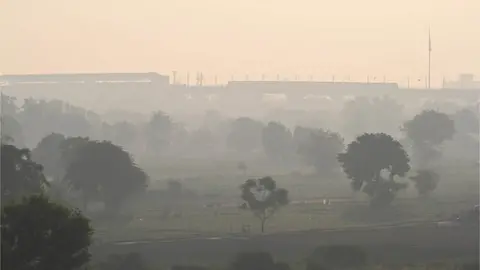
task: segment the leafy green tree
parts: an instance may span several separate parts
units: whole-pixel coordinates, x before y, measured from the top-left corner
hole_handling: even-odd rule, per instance
[[[465,134],[474,134],[478,135],[480,129],[479,124],[479,120],[478,113],[477,113],[472,109],[468,108],[464,108],[456,112],[452,115],[450,117],[454,122],[455,127],[455,131],[456,133]]]
[[[260,122],[247,117],[242,117],[234,120],[231,124],[231,129],[229,133],[227,139],[227,146],[232,149],[236,151],[246,153],[251,152],[261,147],[262,139],[262,134],[263,124]]]
[[[389,135],[382,133],[366,133],[357,137],[355,141],[351,142],[344,153],[338,154],[338,160],[348,178],[352,180],[352,187],[355,191],[362,190],[371,197],[372,206],[380,206],[389,204],[393,201],[396,191],[406,187],[406,185],[395,182],[393,177],[397,176],[404,177],[406,173],[410,170],[409,158],[401,144]],[[382,176],[382,172],[389,175],[386,177]]]
[[[62,155],[61,146],[65,141],[66,139],[64,135],[56,133],[51,133],[42,139],[32,151],[32,160],[43,165],[45,175],[54,179],[61,179],[64,173],[64,169],[62,165]]]
[[[415,186],[420,196],[425,196],[429,194],[433,191],[434,191],[438,184],[440,177],[438,174],[433,171],[429,170],[427,170],[421,169],[423,170],[418,170],[416,175],[409,178],[415,183]]]
[[[169,115],[163,112],[159,111],[153,114],[148,123],[146,127],[146,131],[147,143],[148,147],[153,154],[157,155],[168,148],[170,146],[172,134],[175,128],[175,125]]]
[[[88,248],[91,243],[91,236],[93,231],[88,220],[77,210],[73,210],[52,202],[42,195],[36,195],[23,199],[22,203],[6,205],[2,208],[1,217],[1,240],[2,270],[75,270],[89,262],[90,255]]]
[[[8,115],[13,117],[14,116],[18,113],[19,109],[17,105],[15,104],[16,100],[16,98],[11,96],[6,95],[2,93],[1,92],[0,97],[1,101],[2,115]]]
[[[412,143],[414,159],[419,167],[422,168],[426,167],[430,162],[441,155],[440,149],[439,148],[444,141],[452,139],[455,132],[455,122],[446,114],[432,110],[425,110],[404,124],[402,130],[410,140]]]
[[[292,133],[287,127],[280,123],[276,122],[269,122],[268,125],[263,128],[262,137],[262,141],[265,152],[268,157],[273,161],[280,163],[284,163],[290,160],[295,152]]]
[[[23,132],[23,128],[14,116],[7,114],[3,114],[5,115],[0,116],[1,126],[1,133],[2,139],[6,137],[8,137],[13,140],[12,141],[11,143],[18,147],[25,147],[25,141]]]
[[[268,218],[272,217],[276,211],[282,206],[287,205],[289,201],[288,196],[288,190],[281,188],[277,188],[276,182],[271,177],[267,176],[259,179],[248,179],[241,187],[241,197],[244,202],[241,207],[244,209],[248,209],[252,211],[255,216],[261,221],[261,232],[263,233],[265,228],[265,224]]]
[[[60,120],[59,121],[59,126],[57,130],[58,131],[68,136],[89,136],[92,130],[92,126],[88,120],[85,116],[85,110],[80,108],[77,109],[82,111],[76,113],[72,112],[62,112],[57,116]]]
[[[90,139],[89,137],[68,137],[60,144],[61,160],[62,167],[66,169],[77,157],[78,155],[78,151],[92,141]]]
[[[311,130],[307,136],[303,140],[299,142],[297,151],[300,156],[302,161],[305,165],[312,166],[316,169],[317,173],[332,175],[338,167],[337,156],[344,149],[343,138],[337,133],[331,132],[320,129],[318,130]]]
[[[143,192],[147,184],[148,178],[144,171],[135,164],[130,154],[118,146],[106,141],[91,141],[78,148],[75,156],[69,165],[64,179],[75,189],[82,191],[85,210],[88,201],[92,199],[98,199],[104,201],[108,211],[115,214],[119,209],[122,203],[130,196],[138,192]]]
[[[20,149],[12,145],[6,144],[1,144],[1,189],[2,203],[20,198],[25,195],[40,193],[44,191],[44,188],[49,185],[43,174],[43,167],[39,164],[35,163],[31,158],[29,149]]]

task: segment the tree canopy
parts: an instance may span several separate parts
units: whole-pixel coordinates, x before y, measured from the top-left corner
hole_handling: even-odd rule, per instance
[[[8,114],[5,114],[0,117],[2,136],[2,141],[4,137],[8,137],[12,139],[13,139],[12,145],[13,144],[18,147],[25,147],[25,142],[24,138],[23,129],[21,125],[16,118],[12,115]]]
[[[338,154],[338,160],[348,178],[352,180],[352,187],[355,191],[362,190],[372,198],[372,205],[382,205],[390,203],[393,199],[396,191],[406,186],[393,181],[395,176],[404,177],[406,173],[410,170],[409,157],[399,142],[389,135],[382,133],[366,133],[357,137],[355,141],[351,142],[347,147],[346,152]],[[382,176],[382,172],[386,172],[388,176]]]
[[[244,202],[241,208],[251,210],[256,217],[260,219],[261,223],[261,230],[263,233],[266,220],[272,216],[279,207],[289,204],[288,191],[282,188],[277,188],[276,182],[271,177],[267,176],[259,179],[248,179],[241,187],[241,197]]]
[[[260,122],[247,117],[241,117],[234,120],[231,124],[231,129],[228,135],[227,140],[227,146],[239,152],[250,152],[257,149],[261,147],[262,134],[263,124]]]
[[[175,127],[174,123],[169,115],[161,111],[156,111],[151,117],[146,127],[146,131],[147,143],[148,147],[153,154],[157,155],[168,148],[170,144],[171,137]]]
[[[297,150],[304,164],[314,167],[318,173],[332,175],[338,167],[337,156],[344,148],[343,139],[340,134],[320,129],[317,130],[313,129],[309,130],[305,128],[297,127],[294,134],[297,135],[298,146]],[[308,130],[306,135],[301,134],[300,128],[302,130]]]
[[[425,143],[431,145],[438,145],[444,142],[444,141],[452,138],[455,132],[455,123],[447,114],[439,112],[432,110],[425,110],[404,124],[403,130],[410,139],[415,143]]]
[[[439,147],[444,141],[452,139],[455,132],[455,123],[447,114],[431,110],[425,110],[410,120],[405,123],[402,129],[406,136],[412,143],[414,160],[418,166],[422,168],[435,158],[439,157],[441,153]]]
[[[417,171],[415,176],[411,176],[410,179],[411,180],[415,183],[415,186],[420,196],[425,196],[432,192],[436,188],[439,181],[440,177],[438,174],[433,171],[429,170],[422,169]]]
[[[32,161],[29,148],[20,149],[12,145],[6,144],[1,144],[1,179],[2,183],[1,188],[2,202],[18,199],[25,195],[43,192],[48,183],[43,173],[43,166]]]
[[[82,191],[84,198],[84,205],[91,199],[98,199],[104,201],[107,208],[111,211],[116,212],[122,203],[131,195],[137,192],[143,192],[147,184],[148,178],[144,171],[135,164],[130,154],[118,146],[106,141],[89,141],[77,150],[75,156],[69,165],[64,179],[76,189]]]
[[[55,179],[62,176],[63,172],[62,165],[61,167],[63,157],[62,156],[61,146],[66,139],[64,135],[56,133],[51,133],[42,139],[32,151],[32,159],[36,162],[43,165],[44,169],[44,172],[47,177],[52,177]]]
[[[88,248],[91,243],[91,236],[93,231],[88,220],[77,210],[73,210],[51,202],[42,195],[35,195],[24,199],[21,203],[8,205],[2,208],[1,219],[1,240],[2,270],[16,270],[20,269],[29,270],[71,270],[76,269],[88,262],[90,255]]]
[[[464,108],[456,112],[452,115],[449,117],[454,121],[455,127],[455,131],[456,133],[467,134],[474,134],[478,135],[480,129],[479,124],[479,120],[478,113],[477,113],[472,109],[468,108]]]
[[[294,152],[293,136],[291,131],[287,127],[280,123],[276,122],[269,122],[268,125],[263,128],[262,137],[262,141],[265,152],[268,157],[272,160],[279,163],[283,163],[289,160]]]

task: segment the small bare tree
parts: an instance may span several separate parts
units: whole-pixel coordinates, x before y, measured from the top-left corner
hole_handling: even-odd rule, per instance
[[[265,229],[265,224],[268,219],[273,216],[277,209],[280,207],[288,204],[288,190],[281,188],[277,188],[276,183],[272,178],[267,176],[259,179],[248,179],[241,187],[241,197],[244,202],[241,207],[244,209],[248,209],[252,211],[255,216],[260,219],[261,225],[261,232],[263,233]]]

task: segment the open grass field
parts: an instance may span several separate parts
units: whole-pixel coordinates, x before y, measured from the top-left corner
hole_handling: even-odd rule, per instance
[[[433,199],[422,201],[407,199],[398,199],[391,208],[373,212],[365,201],[338,201],[332,200],[330,205],[323,205],[317,201],[305,202],[295,202],[281,209],[267,222],[266,229],[268,233],[272,233],[318,229],[331,229],[370,226],[397,223],[442,220],[471,207],[474,202],[472,198],[452,200],[437,200]],[[100,238],[102,242],[109,241],[121,241],[186,237],[193,237],[201,235],[216,236],[235,234],[242,234],[242,226],[250,226],[250,234],[258,234],[260,230],[260,223],[250,212],[242,210],[235,206],[227,206],[215,208],[207,208],[200,205],[189,204],[180,206],[182,216],[176,217],[162,218],[161,209],[154,208],[136,213],[133,219],[123,222],[99,222],[96,229],[96,237]]]
[[[323,245],[345,244],[359,246],[365,249],[370,259],[371,264],[402,265],[406,263],[424,263],[436,261],[454,260],[461,261],[475,261],[478,257],[478,226],[466,228],[437,228],[432,225],[425,224],[414,226],[378,228],[374,229],[354,229],[335,231],[308,231],[293,233],[284,233],[247,237],[201,238],[164,241],[159,240],[133,243],[115,244],[104,244],[92,248],[97,260],[111,253],[140,252],[150,265],[167,266],[180,263],[195,264],[210,266],[215,265],[225,265],[236,253],[244,251],[267,251],[271,253],[279,260],[295,265],[301,265],[306,257],[315,247]]]
[[[321,229],[344,228],[404,222],[442,220],[462,211],[470,209],[478,203],[479,193],[478,167],[459,163],[438,167],[437,172],[442,176],[437,188],[429,198],[419,198],[414,187],[410,182],[408,189],[399,193],[392,207],[381,211],[372,211],[368,206],[368,198],[362,193],[352,193],[349,182],[341,173],[334,178],[323,178],[317,175],[297,173],[271,174],[279,186],[289,189],[290,205],[280,209],[267,223],[266,232],[282,232]],[[137,239],[155,239],[177,237],[188,237],[202,235],[240,234],[243,226],[250,226],[250,234],[259,233],[259,223],[250,212],[237,208],[241,202],[239,185],[243,183],[246,177],[237,171],[233,160],[218,163],[196,163],[190,167],[195,177],[187,175],[180,179],[184,188],[194,191],[199,197],[182,200],[169,204],[179,216],[161,217],[166,203],[159,194],[140,199],[130,210],[130,219],[123,222],[96,222],[96,237],[104,241],[119,241]],[[173,164],[168,163],[154,167],[145,166],[152,179],[159,179],[152,182],[151,189],[163,189],[167,186],[165,180],[174,177],[179,177],[177,169],[173,170]],[[215,171],[211,166],[219,166],[221,174],[207,174],[206,171]],[[329,198],[332,205],[322,205],[322,198]],[[161,173],[164,168],[165,173]]]
[[[261,173],[264,164],[251,165],[247,177],[237,170],[235,162],[226,160],[209,163],[197,163],[183,170],[172,163],[158,165],[144,166],[153,180],[150,188],[154,190],[165,189],[167,178],[179,178],[184,188],[193,191],[198,197],[168,203],[179,215],[166,218],[162,216],[166,202],[161,197],[147,196],[132,205],[127,220],[110,222],[94,221],[96,243],[92,250],[97,260],[111,253],[140,252],[152,265],[163,266],[182,263],[216,266],[225,265],[238,251],[253,250],[262,250],[270,252],[279,260],[288,261],[294,268],[303,269],[303,260],[316,246],[339,244],[358,245],[367,250],[373,264],[403,265],[407,263],[423,263],[435,261],[455,260],[466,261],[478,258],[478,228],[436,228],[432,222],[449,218],[453,215],[472,208],[479,200],[478,166],[461,163],[445,164],[435,169],[442,176],[438,187],[429,198],[419,198],[411,182],[407,190],[400,192],[391,207],[374,211],[368,207],[368,199],[363,193],[352,193],[348,180],[341,174],[330,179],[304,172],[291,173],[273,168],[265,173]],[[240,192],[238,188],[249,176],[258,177],[270,174],[280,187],[288,188],[291,203],[277,212],[267,223],[266,234],[261,235],[259,221],[249,212],[238,208]],[[321,204],[324,197],[332,200],[330,205]],[[250,232],[241,232],[244,225],[250,226]]]

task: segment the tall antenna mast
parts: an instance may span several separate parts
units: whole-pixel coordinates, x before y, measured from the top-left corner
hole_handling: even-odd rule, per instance
[[[432,88],[431,87],[431,50],[432,52],[431,41],[430,28],[429,26],[428,48],[428,89]]]

